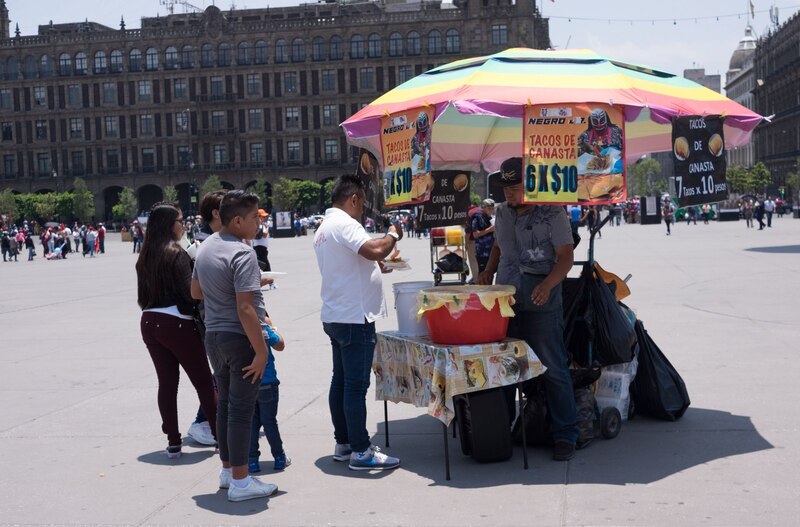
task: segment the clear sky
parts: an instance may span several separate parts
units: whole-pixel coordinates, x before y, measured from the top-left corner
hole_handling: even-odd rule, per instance
[[[680,75],[685,68],[702,67],[709,74],[720,74],[724,77],[732,53],[744,33],[751,0],[607,0],[600,2],[589,0],[536,0],[546,17],[550,17],[550,34],[553,45],[558,48],[589,48],[617,59],[647,65]],[[140,27],[140,18],[168,14],[163,0],[6,0],[12,22],[11,31],[18,22],[23,35],[35,34],[39,24],[74,22],[86,19],[117,28],[122,15],[129,29]],[[771,5],[777,5],[781,23],[800,9],[800,0],[753,0],[756,14],[751,22],[757,36],[765,35],[770,26],[769,10]],[[296,0],[233,0],[237,8],[277,7],[302,3]],[[203,8],[214,3],[210,0],[190,0],[190,4]],[[232,0],[216,0],[215,4],[222,9],[230,8]],[[179,4],[175,6],[175,13],[184,12],[184,7]]]

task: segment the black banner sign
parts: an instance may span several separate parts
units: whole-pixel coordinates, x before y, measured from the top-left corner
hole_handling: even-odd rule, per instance
[[[432,171],[433,187],[428,201],[415,206],[415,211],[418,222],[420,228],[431,228],[465,224],[470,202],[470,173],[461,171]]]
[[[380,174],[380,166],[375,156],[366,150],[361,149],[359,155],[359,162],[357,167],[356,174],[364,183],[366,190],[366,199],[364,207],[364,217],[362,221],[366,218],[371,218],[377,222],[380,221],[383,196],[380,183],[381,179]]]
[[[727,200],[728,194],[726,179],[726,161],[724,145],[723,120],[720,116],[690,116],[673,119],[672,141],[675,171],[675,191],[679,206],[683,207]]]

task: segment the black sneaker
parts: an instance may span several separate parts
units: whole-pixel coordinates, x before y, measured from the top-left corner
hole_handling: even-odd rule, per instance
[[[556,441],[553,450],[552,459],[558,461],[565,461],[569,460],[573,458],[575,454],[575,446],[573,443],[566,441]]]

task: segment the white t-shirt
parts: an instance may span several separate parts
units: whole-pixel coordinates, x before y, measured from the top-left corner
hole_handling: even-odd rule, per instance
[[[769,199],[764,201],[764,210],[767,212],[773,212],[775,208],[775,202]]]
[[[378,263],[360,256],[358,252],[362,245],[371,239],[361,224],[339,208],[331,208],[326,211],[324,220],[314,235],[314,247],[318,264],[322,277],[321,296],[323,304],[321,312],[321,320],[326,323],[341,323],[362,324],[366,321],[372,322],[387,316],[381,278],[381,272]]]

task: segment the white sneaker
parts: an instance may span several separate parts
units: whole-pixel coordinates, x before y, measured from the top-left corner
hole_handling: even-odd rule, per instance
[[[232,478],[232,474],[231,470],[227,470],[221,469],[219,476],[219,489],[229,489],[231,485]]]
[[[269,483],[265,483],[255,477],[249,476],[250,480],[245,488],[239,488],[231,482],[228,492],[228,500],[235,502],[271,496],[277,492],[279,486]]]
[[[200,423],[192,423],[187,432],[188,437],[200,444],[206,446],[212,446],[216,444],[216,442],[211,431],[210,425],[207,421]]]
[[[397,468],[400,464],[400,459],[385,454],[376,446],[373,445],[362,453],[353,452],[350,457],[349,469],[365,471],[370,470],[388,470]]]

